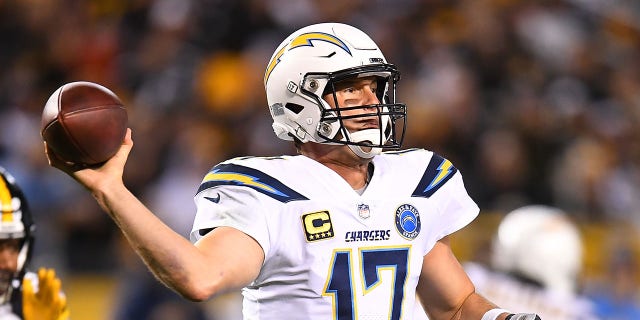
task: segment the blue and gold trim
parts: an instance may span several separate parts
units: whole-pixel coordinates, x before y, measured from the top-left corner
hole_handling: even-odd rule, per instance
[[[424,150],[425,149],[415,148],[407,148],[409,149],[397,150],[387,151],[383,151],[384,154],[399,155],[401,155],[412,152]]]
[[[281,202],[286,202],[309,199],[288,187],[276,179],[256,169],[234,164],[221,164],[214,167],[204,178],[198,190],[198,193],[206,189],[222,185],[231,185],[249,187]]]
[[[411,196],[416,197],[422,197],[429,198],[452,177],[453,177],[457,170],[449,160],[445,159],[438,155],[434,154],[431,159],[418,185]]]

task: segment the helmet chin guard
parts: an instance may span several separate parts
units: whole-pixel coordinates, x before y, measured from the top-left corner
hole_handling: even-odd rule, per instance
[[[380,130],[376,129],[366,129],[347,134],[352,142],[369,143],[373,145],[379,144],[381,143],[380,134]],[[371,158],[381,153],[382,148],[378,147],[368,147],[359,145],[349,144],[348,146],[353,153],[362,158]]]
[[[345,24],[335,23],[322,23],[305,27],[295,32],[282,42],[275,51],[265,72],[264,82],[275,134],[280,138],[286,140],[298,140],[303,143],[309,142],[347,145],[357,155],[364,158],[371,158],[385,149],[397,149],[401,147],[406,125],[406,105],[395,102],[396,85],[400,78],[399,72],[394,65],[387,63],[381,51],[368,35],[356,28]],[[332,108],[322,97],[329,94],[336,98],[334,84],[342,80],[358,78],[371,77],[377,82],[376,94],[380,103],[366,106]],[[378,128],[368,128],[360,131],[350,132],[346,129],[344,120],[371,118],[377,118]],[[351,112],[346,116],[344,111],[360,110],[357,115]]]

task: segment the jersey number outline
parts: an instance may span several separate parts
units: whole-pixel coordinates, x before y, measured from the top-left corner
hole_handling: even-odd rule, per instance
[[[408,268],[410,247],[406,247],[381,247],[359,248],[360,266],[359,270],[363,287],[363,294],[365,295],[375,289],[381,283],[380,270],[391,270],[393,275],[392,293],[390,297],[390,307],[388,320],[399,320],[402,313],[402,303],[404,299],[404,288],[409,272]],[[352,249],[338,249],[333,251],[333,256],[329,268],[329,272],[323,292],[323,296],[328,296],[332,298],[333,319],[340,320],[353,320],[358,319],[356,297],[354,293],[354,279],[352,271]]]

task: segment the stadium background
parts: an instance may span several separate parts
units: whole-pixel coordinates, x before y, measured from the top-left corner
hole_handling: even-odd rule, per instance
[[[306,24],[325,21],[349,22],[371,34],[390,61],[398,65],[403,74],[398,96],[409,106],[409,130],[404,146],[429,148],[450,159],[463,173],[469,192],[483,210],[478,221],[455,237],[454,248],[461,259],[486,260],[488,242],[502,214],[520,205],[534,203],[554,205],[566,210],[583,231],[586,250],[581,286],[586,290],[609,290],[614,274],[630,287],[630,295],[637,295],[638,232],[640,215],[640,3],[621,0],[546,0],[542,1],[486,0],[462,1],[437,0],[301,1],[145,0],[123,1],[26,0],[0,2],[0,163],[12,172],[25,190],[38,224],[37,246],[33,266],[54,266],[61,276],[75,319],[108,319],[124,297],[121,289],[145,272],[108,217],[100,211],[91,196],[58,171],[47,166],[39,134],[40,116],[45,100],[62,83],[79,80],[99,82],[115,91],[128,106],[135,144],[125,175],[126,183],[165,221],[186,237],[194,210],[191,197],[204,173],[215,163],[233,156],[293,153],[293,147],[272,135],[261,81],[267,60],[285,35]]]

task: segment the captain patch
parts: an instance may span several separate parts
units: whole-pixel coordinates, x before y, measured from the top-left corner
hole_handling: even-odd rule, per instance
[[[330,215],[328,211],[321,211],[319,212],[310,213],[302,215],[302,221],[303,227],[305,231],[307,241],[310,242],[334,237],[334,233],[331,220]]]

